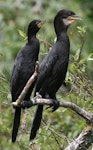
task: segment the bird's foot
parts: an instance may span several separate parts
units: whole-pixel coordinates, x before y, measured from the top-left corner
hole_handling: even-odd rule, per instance
[[[57,99],[53,100],[52,104],[53,102],[52,107],[52,112],[56,111],[58,108],[60,104],[58,100]]]
[[[57,99],[53,99],[52,102],[52,104],[48,107],[47,108],[47,109],[52,107],[52,112],[56,111],[60,105],[60,103]]]
[[[21,108],[31,108],[29,107],[33,106],[33,102],[31,100],[27,101],[23,100],[25,101],[22,101],[21,106]]]

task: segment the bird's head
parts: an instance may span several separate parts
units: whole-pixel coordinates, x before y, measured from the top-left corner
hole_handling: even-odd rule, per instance
[[[62,30],[67,30],[67,29],[71,23],[75,22],[76,20],[80,20],[80,16],[79,18],[73,11],[69,10],[68,10],[62,9],[64,10],[60,10],[55,17],[54,22],[54,26],[56,31],[57,29],[60,33]]]
[[[42,26],[43,26],[46,21],[47,20],[32,20],[34,21],[30,22],[29,26],[28,24],[28,29],[27,36],[31,36],[32,34],[32,36],[37,34],[37,33]]]

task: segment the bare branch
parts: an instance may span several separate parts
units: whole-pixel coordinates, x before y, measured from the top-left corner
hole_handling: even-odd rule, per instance
[[[72,110],[78,114],[86,120],[90,122],[92,122],[93,118],[93,114],[90,113],[81,108],[75,104],[71,102],[59,101],[59,107],[63,107],[72,109]],[[39,104],[46,105],[51,105],[53,100],[52,99],[48,99],[40,98],[37,96],[35,97],[31,100],[34,106],[35,105]]]
[[[76,139],[65,148],[65,150],[86,150],[92,145],[93,141],[93,135],[92,126],[88,126],[90,127],[85,128],[80,134],[77,139]],[[89,128],[88,129],[88,130],[85,129]]]

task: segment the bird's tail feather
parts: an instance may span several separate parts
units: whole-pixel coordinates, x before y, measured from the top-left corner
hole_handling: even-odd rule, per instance
[[[18,130],[20,123],[21,112],[21,108],[15,108],[15,113],[13,125],[12,136],[12,142],[14,143],[16,140],[16,135],[17,137]]]
[[[37,130],[39,129],[41,122],[43,109],[43,105],[38,105],[35,113],[34,119],[32,125],[30,137],[30,140],[34,139],[36,136]]]

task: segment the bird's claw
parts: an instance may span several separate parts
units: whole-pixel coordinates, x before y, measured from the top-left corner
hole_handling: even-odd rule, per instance
[[[27,101],[23,100],[25,101],[22,101],[21,106],[21,108],[31,108],[29,107],[33,106],[33,102],[31,100]]]
[[[61,103],[57,100],[53,100],[51,105],[50,106],[45,109],[47,109],[52,107],[52,112],[56,111],[58,108],[60,104]]]
[[[58,108],[60,104],[58,100],[54,100],[53,103],[52,108],[52,112],[56,111]]]

